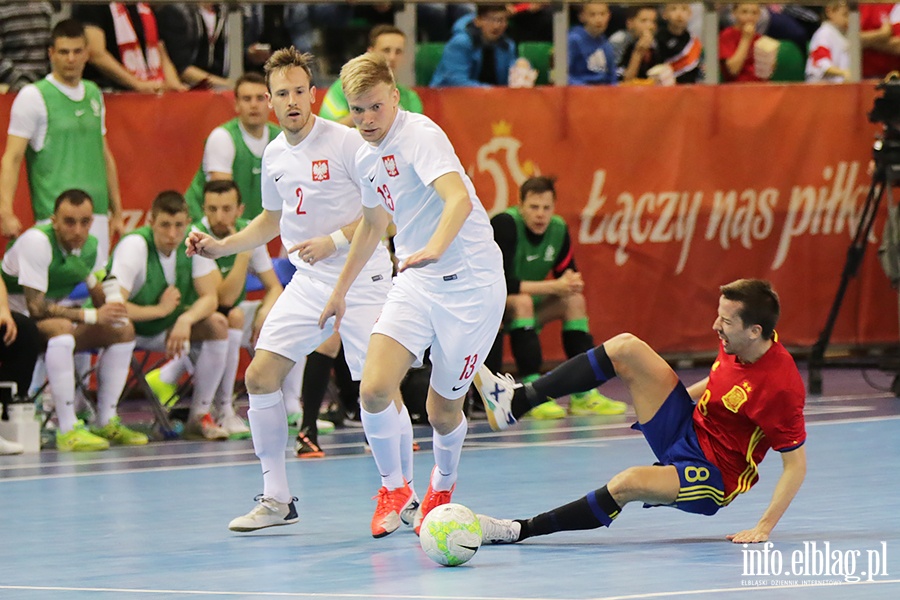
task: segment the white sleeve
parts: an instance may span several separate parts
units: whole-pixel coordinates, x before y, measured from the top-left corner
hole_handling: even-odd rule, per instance
[[[447,173],[457,171],[459,161],[452,145],[445,133],[436,124],[428,123],[420,128],[412,148],[409,158],[414,170],[425,185],[430,185],[439,177]]]
[[[192,259],[192,279],[198,279],[218,269],[216,262],[211,259],[195,255]]]
[[[236,151],[233,140],[228,132],[223,127],[217,127],[210,134],[207,139],[205,146],[202,165],[203,170],[208,180],[210,172],[219,172],[232,174]]]
[[[36,229],[28,229],[15,243],[18,260],[18,282],[21,286],[31,288],[43,292],[47,292],[49,277],[49,268],[52,261],[52,250],[49,238],[42,232]]]
[[[282,211],[283,207],[283,202],[273,179],[273,175],[269,169],[270,159],[272,152],[272,145],[270,144],[264,153],[261,166],[261,190],[262,206],[265,210],[274,211]]]
[[[250,260],[250,270],[257,275],[273,269],[273,264],[265,245],[261,245],[253,250]]]
[[[33,85],[26,85],[16,96],[11,107],[10,120],[7,134],[30,140],[34,140],[42,125],[46,126],[47,116],[47,110],[44,100],[37,87]]]
[[[128,235],[121,239],[114,251],[110,273],[117,278],[120,286],[129,292],[130,299],[131,293],[139,288],[138,283],[142,284],[146,277],[145,273],[147,264],[148,250],[146,240],[139,235]]]

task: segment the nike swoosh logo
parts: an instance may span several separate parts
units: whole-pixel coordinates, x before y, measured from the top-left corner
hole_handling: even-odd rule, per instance
[[[252,170],[252,174],[256,175],[261,173],[261,169],[257,167],[253,167]]]
[[[466,383],[462,385],[457,387],[452,387],[452,391],[459,391],[464,388],[471,384],[470,383]]]
[[[77,117],[83,116],[85,113],[85,111],[83,110],[76,110],[74,114]]]
[[[527,256],[526,257],[526,261],[530,262],[535,260],[539,258],[539,255],[529,255]]]
[[[478,550],[479,546],[468,546],[460,544],[459,543],[459,547],[462,548],[475,552]]]
[[[372,182],[374,182],[375,176],[371,176],[373,177],[369,177],[370,184]]]
[[[283,174],[278,176],[273,180],[276,182],[277,182],[285,175]]]

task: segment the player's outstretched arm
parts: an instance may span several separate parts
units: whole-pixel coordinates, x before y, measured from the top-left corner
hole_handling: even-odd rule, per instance
[[[463,181],[459,174],[455,172],[450,172],[438,177],[432,184],[438,194],[445,204],[440,220],[435,231],[424,248],[410,255],[400,268],[401,272],[408,268],[419,268],[438,261],[461,229],[472,209],[471,199]]]
[[[345,306],[344,298],[351,285],[375,250],[385,232],[390,221],[388,213],[381,207],[370,208],[363,206],[363,219],[354,232],[347,259],[330,298],[320,316],[319,323],[320,328],[324,327],[326,321],[333,316],[336,317],[334,330],[338,330]]]
[[[785,512],[803,483],[806,472],[806,462],[805,445],[798,448],[781,453],[783,462],[783,471],[776,486],[771,500],[766,510],[755,527],[726,536],[728,540],[737,543],[754,543],[767,541],[771,532]]]
[[[281,211],[264,210],[261,214],[256,217],[243,229],[220,240],[216,240],[207,234],[196,231],[190,232],[185,242],[188,256],[198,255],[213,259],[238,253],[252,249],[267,243],[280,233],[280,225]]]

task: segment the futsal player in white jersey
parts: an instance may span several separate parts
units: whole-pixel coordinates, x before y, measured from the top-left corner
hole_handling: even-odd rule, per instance
[[[423,517],[434,507],[450,502],[467,425],[462,409],[469,384],[488,354],[501,322],[506,293],[501,251],[493,241],[493,233],[486,213],[446,134],[428,117],[399,110],[399,94],[384,56],[371,53],[353,59],[342,68],[341,77],[353,121],[366,143],[356,154],[362,190],[363,218],[354,235],[348,259],[319,324],[335,316],[341,332],[350,297],[351,284],[365,273],[364,267],[392,219],[396,227],[395,248],[401,268],[370,338],[361,384],[362,420],[383,483],[371,525],[373,537],[382,537],[399,528],[399,513],[415,493],[403,476],[400,457],[400,434],[391,396],[410,366],[420,364],[425,350],[431,347],[432,374],[425,408],[432,426],[435,463],[429,486],[414,520],[417,534]]]
[[[187,252],[215,258],[240,252],[266,243],[279,234],[297,271],[269,313],[258,338],[255,355],[245,374],[250,406],[248,414],[254,447],[262,465],[264,489],[257,506],[247,515],[232,520],[228,527],[235,531],[251,531],[265,527],[295,523],[299,520],[287,480],[285,454],[288,438],[287,417],[281,388],[283,381],[295,363],[313,351],[333,333],[333,321],[321,328],[318,320],[347,257],[348,247],[361,216],[360,193],[354,156],[363,143],[358,131],[316,117],[310,112],[316,89],[311,85],[310,56],[292,48],[276,51],[265,65],[269,101],[283,130],[266,148],[262,162],[262,205],[264,210],[241,231],[218,240],[198,231],[190,233]],[[347,312],[340,332],[349,368],[356,379],[360,378],[368,338],[390,288],[392,266],[387,250],[382,246],[360,265],[361,276],[347,294]],[[412,463],[412,424],[408,425],[409,467]]]

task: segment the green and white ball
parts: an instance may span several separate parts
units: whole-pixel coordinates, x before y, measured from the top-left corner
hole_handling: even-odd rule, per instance
[[[419,538],[422,549],[433,561],[446,566],[456,566],[464,564],[472,558],[482,543],[482,532],[480,523],[474,512],[461,504],[450,503],[433,508],[422,521]]]

